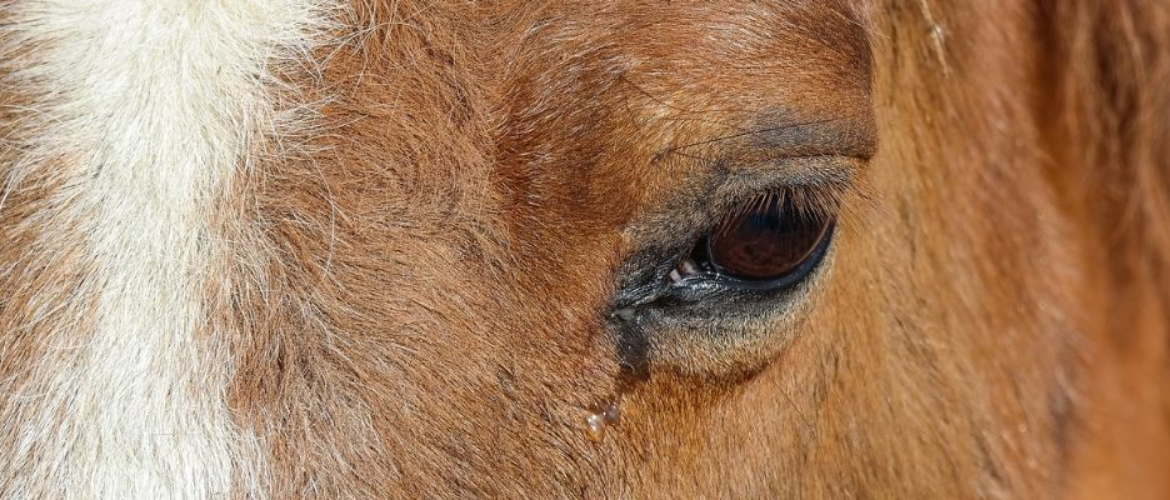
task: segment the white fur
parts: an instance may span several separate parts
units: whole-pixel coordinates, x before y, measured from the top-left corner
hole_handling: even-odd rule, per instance
[[[321,0],[27,0],[4,6],[7,26],[0,24],[6,52],[21,57],[7,83],[36,98],[23,120],[22,154],[3,180],[10,190],[33,168],[60,168],[68,184],[53,194],[52,211],[39,220],[47,229],[44,245],[55,245],[53,227],[70,228],[83,239],[85,279],[69,292],[75,317],[55,332],[51,359],[33,361],[34,382],[6,397],[24,397],[25,407],[9,414],[0,431],[21,433],[13,450],[0,450],[0,496],[7,498],[55,497],[117,499],[216,498],[258,489],[265,474],[255,437],[234,425],[224,399],[233,364],[228,349],[230,332],[210,331],[207,295],[224,251],[215,215],[234,178],[249,163],[261,131],[270,132],[281,121],[270,94],[277,79],[268,72],[278,62],[307,54],[327,18]]]

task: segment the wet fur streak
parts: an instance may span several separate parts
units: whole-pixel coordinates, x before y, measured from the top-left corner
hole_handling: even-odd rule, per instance
[[[0,446],[0,498],[703,498],[1160,498],[1170,489],[1158,466],[1170,462],[1170,401],[1165,395],[1170,299],[1169,91],[1154,83],[1170,79],[1170,11],[1156,2],[997,2],[993,9],[925,0],[857,2],[431,2],[366,0],[194,3],[42,1],[0,3]],[[787,182],[799,183],[800,206],[839,220],[829,263],[783,302],[671,323],[668,306],[615,327],[614,298],[638,272],[672,266],[661,249],[685,248],[707,227]]]

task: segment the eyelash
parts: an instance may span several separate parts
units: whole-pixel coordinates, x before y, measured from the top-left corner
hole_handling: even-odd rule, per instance
[[[741,209],[724,218],[725,219],[740,215],[745,211],[760,207],[773,200],[783,201],[790,200],[798,211],[803,215],[821,218],[834,218],[839,208],[844,187],[833,184],[824,185],[802,185],[786,186],[753,195],[739,205]]]

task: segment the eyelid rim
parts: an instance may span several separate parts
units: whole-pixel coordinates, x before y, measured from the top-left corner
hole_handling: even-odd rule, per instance
[[[829,246],[832,244],[833,232],[837,226],[837,220],[833,219],[824,222],[824,226],[817,236],[817,243],[808,252],[801,256],[800,264],[788,272],[774,278],[755,280],[739,278],[713,260],[710,265],[715,267],[713,275],[719,280],[726,282],[735,283],[736,286],[751,289],[770,289],[791,286],[793,282],[800,281],[801,278],[792,278],[793,275],[805,275],[815,266],[815,262],[810,267],[810,262],[822,259]],[[705,241],[700,245],[708,245]],[[708,240],[710,235],[703,239]]]
[[[801,261],[800,265],[791,271],[777,278],[754,280],[738,278],[726,272],[715,263],[710,263],[717,268],[691,276],[687,276],[677,282],[671,283],[672,287],[684,286],[702,282],[709,282],[723,287],[743,290],[758,291],[776,290],[789,287],[803,280],[822,262],[831,245],[837,224],[835,219],[827,222],[818,239],[816,246],[805,255]],[[701,246],[705,245],[705,241],[698,244]]]

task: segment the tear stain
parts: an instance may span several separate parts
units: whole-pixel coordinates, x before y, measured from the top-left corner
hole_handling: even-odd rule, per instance
[[[611,396],[599,403],[588,407],[588,415],[585,420],[585,431],[591,441],[600,442],[604,439],[606,430],[620,421],[620,406],[624,395],[632,391],[636,385],[649,379],[649,342],[644,333],[637,324],[637,312],[633,307],[616,310],[610,317],[616,321],[616,335],[612,334],[617,348],[619,370],[616,376],[616,386]]]
[[[595,442],[601,442],[604,438],[606,430],[609,426],[617,424],[620,417],[619,401],[615,400],[592,410],[586,420],[586,433],[591,440]]]

